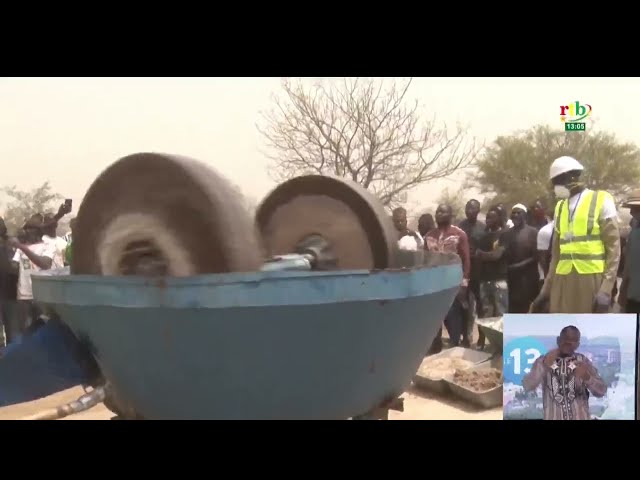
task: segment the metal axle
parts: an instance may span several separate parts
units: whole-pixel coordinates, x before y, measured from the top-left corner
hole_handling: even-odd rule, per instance
[[[296,253],[283,255],[278,255],[271,258],[261,267],[261,271],[300,270],[304,271],[315,270],[326,270],[335,269],[337,262],[334,253],[329,242],[320,235],[314,234],[303,239],[296,247]]]
[[[266,261],[266,263],[261,267],[261,271],[289,271],[293,270],[308,271],[313,269],[314,258],[313,255],[307,254],[290,254],[286,255],[276,256]]]

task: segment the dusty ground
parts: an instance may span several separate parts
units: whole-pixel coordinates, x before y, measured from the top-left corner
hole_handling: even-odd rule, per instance
[[[390,412],[390,420],[502,420],[502,408],[481,411],[450,398],[442,398],[416,391],[411,391],[403,394],[405,412]],[[12,420],[22,418],[76,399],[84,393],[81,387],[70,389],[40,400],[8,407],[0,408],[0,420]],[[70,420],[108,420],[114,415],[101,404],[86,412],[67,417]]]
[[[27,416],[33,415],[47,409],[54,408],[62,404],[75,400],[85,393],[81,387],[76,387],[44,398],[36,401],[0,408],[0,420],[20,419]],[[76,420],[108,420],[114,415],[101,404],[92,409],[73,416],[67,417],[67,419]]]
[[[390,411],[389,420],[502,420],[502,407],[486,410],[477,409],[470,405],[449,396],[441,396],[413,389],[403,394],[404,402],[404,412]],[[36,401],[0,408],[0,420],[7,420],[18,419],[35,414],[47,409],[54,408],[61,404],[75,400],[85,393],[81,387],[76,387]],[[101,404],[85,412],[65,418],[71,420],[108,420],[115,415]],[[445,331],[443,338],[446,344],[447,336]],[[477,341],[477,329],[474,336]]]
[[[478,409],[464,402],[459,401],[454,398],[441,396],[412,389],[403,395],[404,401],[404,412],[397,412],[391,411],[389,415],[389,420],[502,420],[503,416],[503,411],[501,406],[493,409],[486,410]]]

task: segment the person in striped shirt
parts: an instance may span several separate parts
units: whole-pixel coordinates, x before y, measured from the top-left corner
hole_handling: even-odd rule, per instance
[[[456,297],[444,320],[444,324],[449,334],[450,346],[459,346],[464,333],[465,325],[465,311],[468,307],[468,288],[470,276],[470,258],[469,243],[466,233],[460,228],[451,224],[453,215],[451,206],[442,204],[437,207],[435,218],[437,226],[426,234],[424,249],[430,251],[444,253],[455,253],[461,258],[463,271],[463,279]],[[441,327],[427,354],[437,354],[443,349],[442,336],[442,328]]]

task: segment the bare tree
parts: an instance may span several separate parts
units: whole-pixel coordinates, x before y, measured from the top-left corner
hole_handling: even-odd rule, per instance
[[[257,127],[267,143],[267,156],[271,159],[270,174],[278,182],[298,175],[311,173],[336,175],[352,179],[375,193],[385,205],[394,206],[404,202],[409,191],[424,182],[448,176],[472,163],[477,153],[475,138],[467,142],[466,129],[459,125],[451,135],[446,126],[437,127],[435,118],[421,122],[418,101],[409,102],[405,99],[412,80],[400,84],[392,81],[385,90],[385,80],[346,79],[329,83],[319,82],[306,89],[302,82],[283,81],[284,97],[275,96],[273,109],[262,113],[263,123]]]
[[[39,213],[45,214],[55,212],[59,206],[57,202],[63,199],[63,196],[53,190],[48,181],[41,185],[28,191],[19,190],[16,186],[6,187],[0,189],[3,193],[11,199],[5,208],[3,216],[9,232],[13,234],[17,231],[32,214]]]

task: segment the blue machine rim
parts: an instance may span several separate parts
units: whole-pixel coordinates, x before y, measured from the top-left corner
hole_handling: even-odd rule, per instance
[[[63,304],[79,306],[101,306],[143,308],[221,308],[262,307],[288,305],[310,305],[378,300],[397,300],[413,296],[426,295],[459,285],[462,279],[461,264],[456,264],[406,269],[373,271],[363,270],[332,272],[279,271],[203,275],[181,278],[110,277],[86,275],[33,275],[33,288],[36,301],[47,304]]]
[[[105,375],[145,418],[199,419],[232,418],[278,419],[291,418],[339,419],[364,413],[405,390],[442,321],[463,277],[460,263],[397,270],[321,272],[280,271],[206,275],[196,277],[153,280],[131,277],[34,275],[33,287],[36,301],[51,305],[77,336],[89,343]]]

